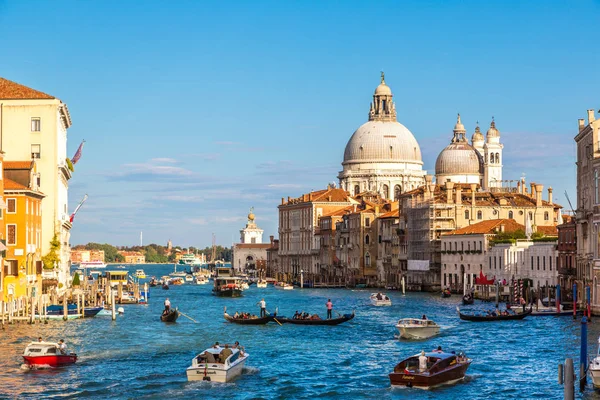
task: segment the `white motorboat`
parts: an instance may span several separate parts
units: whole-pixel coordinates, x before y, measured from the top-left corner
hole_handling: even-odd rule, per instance
[[[372,305],[377,306],[391,306],[392,304],[391,300],[386,294],[382,293],[372,293],[370,297],[370,298]]]
[[[401,338],[410,339],[424,339],[432,337],[438,334],[440,330],[440,326],[435,323],[434,321],[426,319],[407,318],[399,320],[396,327],[399,331]]]
[[[600,336],[598,339],[598,351],[595,358],[594,357],[590,363],[590,364],[588,369],[592,378],[592,381],[594,388],[600,388]]]
[[[194,282],[194,278],[193,275],[189,274],[188,273],[185,277],[185,282],[191,283]]]
[[[204,275],[200,275],[196,277],[196,284],[203,285],[203,284],[207,284],[209,281]]]
[[[256,284],[257,288],[266,288],[267,286],[267,281],[262,280],[258,280]]]
[[[146,274],[143,269],[137,269],[135,273],[135,276],[140,279],[144,279],[146,278]]]
[[[244,281],[243,280],[240,284],[241,290],[248,290],[249,288],[249,286],[248,282]]]
[[[242,350],[235,348],[212,347],[206,350],[202,353],[196,356],[192,361],[192,365],[186,369],[186,373],[189,381],[197,381],[228,382],[241,375],[245,362],[249,355]],[[226,356],[226,360],[222,360],[222,356]]]

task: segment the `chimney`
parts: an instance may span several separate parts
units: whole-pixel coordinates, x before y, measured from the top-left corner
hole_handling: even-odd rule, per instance
[[[584,119],[578,119],[578,127],[580,133],[585,127],[585,124]]]
[[[311,191],[308,195],[308,200],[311,201],[312,201],[312,193]]]
[[[446,182],[445,186],[446,188],[447,203],[450,204],[454,203],[453,202],[453,191],[454,183],[452,182]]]
[[[357,204],[354,204],[353,207],[353,212],[356,212],[357,210]]]
[[[455,203],[458,205],[462,204],[462,188],[459,183],[459,186],[458,184],[455,190],[456,194],[456,196]]]
[[[271,248],[273,246],[274,238],[274,237],[272,234],[270,237]]]
[[[589,109],[588,111],[587,109],[588,119],[588,124],[590,124],[595,121],[595,116],[594,111],[593,109]]]
[[[501,224],[499,228],[500,232],[505,232],[505,225],[503,224]]]
[[[530,185],[531,189],[530,196],[533,198],[535,198],[535,190],[536,184],[533,182],[531,182]]]
[[[281,203],[283,206],[284,202],[285,202],[283,196],[281,199]]]
[[[287,201],[289,204],[290,200],[290,196],[287,197]]]
[[[427,186],[431,184],[432,182],[433,176],[431,175],[426,175],[425,178],[426,184]]]
[[[473,207],[476,205],[476,200],[475,196],[477,185],[477,184],[472,183],[471,185],[470,183],[471,195],[471,203]]]
[[[548,202],[551,204],[553,204],[553,191],[552,187],[549,187],[548,190]]]
[[[535,187],[535,191],[536,207],[541,207],[542,205],[542,197],[543,185],[539,184],[536,184]]]

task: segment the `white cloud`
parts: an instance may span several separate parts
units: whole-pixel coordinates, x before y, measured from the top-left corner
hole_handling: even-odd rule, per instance
[[[149,161],[160,163],[177,163],[178,161],[172,158],[154,158]]]

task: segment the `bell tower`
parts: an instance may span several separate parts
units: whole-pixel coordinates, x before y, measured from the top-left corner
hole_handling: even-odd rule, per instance
[[[486,191],[496,187],[502,187],[502,163],[503,157],[502,152],[503,146],[500,142],[500,133],[495,124],[494,117],[486,134],[486,141],[483,147],[484,153],[484,183]]]
[[[373,96],[373,101],[370,106],[369,117],[369,121],[382,121],[387,122],[391,121],[396,122],[397,120],[395,105],[392,100],[393,96],[390,88],[386,85],[384,73],[382,70],[381,75],[381,81],[379,86],[377,87]]]

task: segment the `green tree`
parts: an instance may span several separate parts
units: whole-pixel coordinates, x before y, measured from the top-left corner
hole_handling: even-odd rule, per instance
[[[44,269],[53,269],[57,265],[60,260],[58,253],[60,249],[61,245],[56,232],[50,242],[50,249],[48,253],[44,256],[42,258],[43,265]]]
[[[80,278],[78,273],[76,272],[74,277],[73,279],[72,286],[79,286],[80,284]]]

